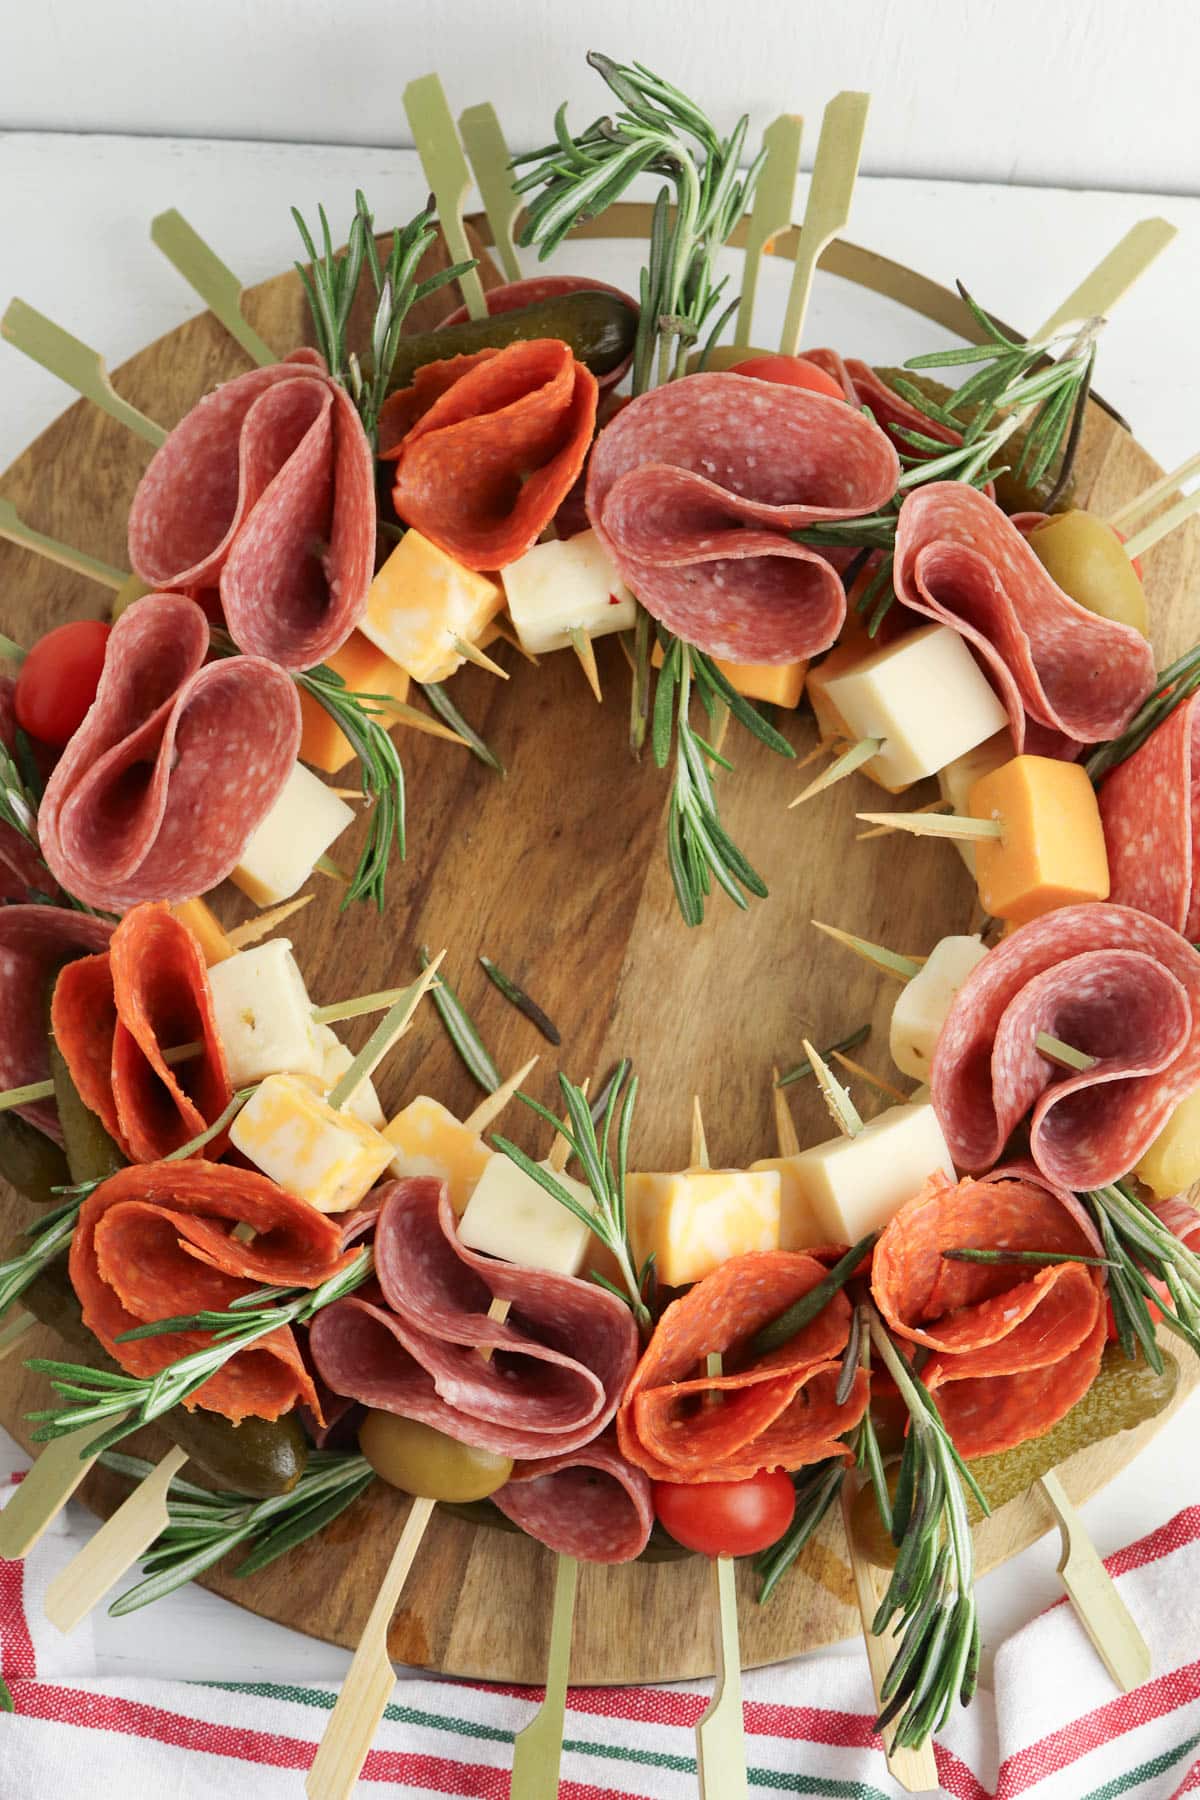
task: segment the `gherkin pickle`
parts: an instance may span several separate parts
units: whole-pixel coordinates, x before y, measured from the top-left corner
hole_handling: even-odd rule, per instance
[[[0,1113],[0,1176],[25,1198],[38,1205],[59,1205],[63,1197],[53,1191],[55,1187],[69,1185],[71,1178],[65,1154],[59,1145],[14,1112]]]
[[[389,392],[407,387],[421,366],[488,348],[503,348],[513,343],[538,339],[555,339],[566,343],[576,359],[600,377],[617,368],[632,351],[637,327],[637,313],[617,294],[591,289],[546,298],[529,306],[402,338],[389,383]]]
[[[89,1109],[82,1099],[71,1075],[68,1065],[51,1033],[48,1038],[50,1070],[55,1089],[55,1099],[71,1181],[77,1183],[106,1178],[126,1165],[126,1159],[96,1114]]]

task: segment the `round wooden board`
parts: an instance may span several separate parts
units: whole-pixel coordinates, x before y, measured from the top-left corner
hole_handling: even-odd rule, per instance
[[[691,1095],[701,1095],[713,1160],[737,1165],[773,1151],[770,1067],[797,1061],[805,1035],[822,1043],[869,1019],[875,1029],[862,1057],[885,1075],[890,986],[810,929],[815,916],[907,951],[922,951],[971,919],[974,889],[951,846],[901,837],[857,843],[854,814],[876,791],[853,779],[796,814],[785,808],[806,777],[733,729],[736,774],[722,778],[722,805],[733,835],[767,879],[771,897],[742,914],[718,895],[703,929],[688,932],[677,915],[662,848],[667,778],[626,752],[627,670],[613,639],[598,647],[607,703],[597,706],[572,655],[548,656],[537,670],[500,647],[513,678],[507,684],[469,667],[454,680],[454,699],[507,763],[504,781],[457,747],[409,733],[400,735],[409,788],[409,860],[393,872],[385,920],[362,908],[342,915],[332,882],[289,927],[315,998],[322,1002],[409,979],[418,943],[449,949],[445,967],[504,1071],[542,1050],[529,1091],[553,1105],[558,1057],[488,984],[475,959],[484,951],[525,984],[563,1028],[561,1066],[577,1080],[631,1054],[643,1080],[632,1149],[635,1166],[677,1168],[687,1160]],[[435,1516],[389,1635],[395,1660],[476,1678],[539,1682],[545,1667],[554,1558],[532,1540]],[[587,1685],[694,1677],[712,1673],[708,1565],[696,1560],[583,1570],[572,1654],[572,1679]],[[0,479],[27,523],[124,567],[126,510],[150,449],[83,401],[66,411]],[[329,1530],[247,1583],[218,1570],[205,1585],[269,1618],[346,1647],[356,1643],[405,1514],[405,1500],[379,1483]],[[756,1607],[751,1572],[740,1572],[742,1649],[747,1666],[783,1659],[859,1629],[839,1525],[831,1518],[767,1608]],[[120,393],[171,427],[207,389],[247,367],[243,353],[206,314],[148,347],[116,374]],[[104,590],[0,541],[4,628],[25,642],[65,618],[105,614]],[[429,1006],[381,1073],[380,1090],[389,1113],[420,1088],[464,1114],[478,1098]],[[1080,455],[1077,501],[1105,513],[1156,478],[1158,466],[1103,409],[1091,407]],[[1200,525],[1187,524],[1145,558],[1160,664],[1197,636],[1186,596],[1200,576]],[[959,302],[912,273],[841,243],[830,248],[829,267],[951,323]],[[280,354],[312,338],[299,284],[289,273],[247,294],[247,317]],[[1050,1528],[1050,1511],[1033,1490],[976,1532],[981,1570],[1000,1563]],[[1123,1467],[1171,1414],[1074,1457],[1060,1472],[1073,1498],[1085,1499]],[[2,1370],[0,1421],[28,1446],[27,1411],[48,1401],[44,1382],[13,1361]],[[790,1089],[801,1141],[828,1137],[828,1118],[811,1082]],[[103,1471],[90,1477],[83,1496],[105,1515],[128,1489]],[[785,724],[800,757],[815,741],[812,719],[803,711]],[[11,1237],[30,1210],[9,1193],[0,1196],[0,1224]],[[216,908],[230,924],[250,909],[232,888],[217,895]],[[1178,1405],[1200,1376],[1200,1365],[1184,1354]],[[546,1151],[514,1107],[505,1129]],[[53,1336],[38,1328],[25,1351],[50,1354]],[[146,1433],[143,1451],[156,1456],[163,1442]]]

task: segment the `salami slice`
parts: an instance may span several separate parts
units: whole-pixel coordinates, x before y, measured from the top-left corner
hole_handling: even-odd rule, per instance
[[[36,904],[0,906],[0,1091],[44,1080],[49,1074],[47,1015],[51,980],[65,963],[100,950],[108,944],[113,928],[111,923],[60,907]],[[62,1138],[53,1101],[41,1101],[19,1109],[24,1118],[57,1141]]]
[[[321,1379],[338,1394],[433,1425],[447,1435],[516,1459],[537,1460],[581,1449],[609,1426],[637,1357],[637,1329],[624,1302],[593,1283],[484,1258],[461,1245],[444,1184],[428,1177],[388,1184],[376,1228],[375,1256],[381,1294],[375,1299],[354,1295],[323,1310],[313,1322],[309,1341]],[[486,1316],[495,1298],[509,1300],[513,1314],[504,1324]]]
[[[300,710],[295,685],[283,671],[264,659],[240,656],[205,664],[210,630],[199,606],[180,595],[148,595],[127,609],[110,634],[97,699],[70,741],[46,787],[39,814],[39,834],[45,859],[66,890],[93,906],[120,913],[144,900],[184,900],[211,889],[234,869],[246,843],[276,801],[295,763],[300,737]]]
[[[620,297],[635,314],[640,310],[634,298],[616,286],[584,276],[565,274],[540,274],[489,289],[485,294],[488,316],[509,312],[580,292],[600,292]],[[616,367],[597,378],[599,390],[603,393],[620,383],[632,363],[632,351]],[[464,304],[457,308],[439,324],[438,329],[463,323],[470,317]]]
[[[173,431],[152,459],[134,497],[128,524],[131,564],[144,582],[158,589],[218,589],[228,628],[241,648],[291,669],[305,669],[327,658],[345,641],[365,610],[373,570],[376,524],[373,458],[359,415],[344,388],[330,378],[318,353],[302,348],[280,363],[239,376],[202,399]]]
[[[380,419],[382,455],[397,462],[393,498],[397,515],[465,566],[478,570],[502,568],[529,549],[552,518],[582,469],[593,436],[598,392],[595,379],[560,340],[538,339],[428,365],[418,371],[413,384],[388,400]]]
[[[56,983],[52,1017],[54,1034],[82,1099],[102,1120],[132,1162],[157,1162],[200,1133],[218,1118],[233,1096],[223,1049],[217,1030],[205,962],[196,939],[163,904],[133,908],[116,930],[106,953],[68,965]],[[201,1044],[200,1055],[175,1065],[167,1064],[163,1051],[194,1042]],[[206,1147],[210,1159],[220,1154],[223,1139]]]
[[[1108,854],[1112,900],[1156,917],[1194,942],[1200,935],[1200,895],[1196,881],[1196,845],[1200,822],[1200,693],[1177,706],[1134,754],[1112,770],[1102,783],[1098,797]]]
[[[896,1335],[933,1353],[921,1372],[963,1457],[1001,1452],[1047,1431],[1084,1395],[1098,1371],[1107,1332],[1101,1272],[1077,1262],[1053,1263],[1031,1270],[1027,1264],[991,1265],[944,1260],[942,1252],[952,1248],[1031,1250],[1093,1255],[1101,1249],[1095,1231],[1074,1196],[1043,1181],[1032,1168],[1016,1166],[955,1185],[938,1173],[887,1224],[873,1252],[871,1283],[876,1304]]]
[[[499,1510],[529,1535],[556,1552],[589,1562],[622,1564],[639,1556],[648,1542],[654,1519],[650,1482],[644,1474],[625,1460],[610,1432],[584,1450],[516,1467],[510,1480],[490,1497]]]
[[[934,1051],[931,1079],[932,1099],[955,1165],[978,1173],[996,1164],[1017,1125],[1028,1115],[1031,1156],[1048,1182],[1077,1191],[1107,1184],[1125,1175],[1146,1151],[1179,1100],[1200,1083],[1200,957],[1188,941],[1151,916],[1114,904],[1090,904],[1056,910],[1013,932],[985,957],[956,994]],[[1033,1040],[1043,1030],[1098,1060],[1083,1072],[1063,1071],[1040,1055]]]
[[[137,1377],[153,1376],[172,1362],[213,1342],[209,1332],[174,1332],[121,1343],[121,1334],[149,1321],[228,1307],[231,1301],[262,1286],[316,1287],[344,1265],[339,1223],[308,1206],[256,1172],[199,1160],[131,1166],[107,1180],[84,1202],[71,1243],[69,1269],[85,1323],[119,1365]],[[236,1422],[245,1416],[276,1418],[300,1401],[320,1419],[319,1399],[292,1330],[280,1329],[238,1353],[184,1403],[222,1413]],[[248,1244],[232,1234],[239,1222],[251,1226],[257,1235]]]
[[[0,904],[30,901],[39,895],[52,899],[58,894],[57,884],[42,862],[36,847],[14,826],[0,822]],[[0,744],[12,755],[16,744],[16,723],[14,705],[15,681],[10,677],[0,675]]]
[[[897,595],[910,609],[957,629],[980,658],[1009,711],[1018,752],[1026,747],[1027,721],[1032,721],[1078,746],[1118,736],[1152,689],[1156,675],[1152,648],[1136,629],[1088,611],[1057,587],[1018,529],[992,500],[962,482],[940,482],[916,488],[903,502],[896,537],[895,582]]]
[[[771,1251],[742,1255],[723,1264],[666,1309],[628,1387],[618,1415],[618,1440],[624,1456],[654,1479],[690,1483],[746,1479],[764,1469],[792,1469],[846,1453],[837,1440],[861,1418],[867,1399],[866,1377],[860,1370],[848,1402],[838,1406],[835,1396],[841,1354],[849,1334],[850,1304],[839,1292],[809,1325],[777,1350],[748,1361],[743,1350],[749,1338],[823,1280],[826,1270],[815,1257],[801,1253]],[[726,1352],[725,1371],[719,1378],[694,1374],[706,1354]],[[721,1405],[704,1405],[710,1397],[720,1397]]]
[[[727,660],[773,664],[804,658],[830,647],[846,616],[844,589],[828,559],[786,535],[798,527],[869,512],[892,496],[900,470],[895,451],[871,420],[827,396],[725,373],[689,376],[633,400],[600,434],[590,460],[586,497],[587,514],[628,584],[654,618],[701,650]]]

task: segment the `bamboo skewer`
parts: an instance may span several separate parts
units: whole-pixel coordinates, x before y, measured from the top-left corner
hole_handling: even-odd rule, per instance
[[[1153,1668],[1151,1651],[1118,1592],[1056,1472],[1050,1471],[1040,1479],[1041,1490],[1054,1514],[1060,1530],[1062,1548],[1057,1570],[1076,1614],[1111,1679],[1124,1693],[1141,1686],[1149,1679]]]
[[[74,1493],[97,1459],[85,1454],[88,1444],[96,1440],[99,1432],[94,1422],[52,1440],[41,1451],[13,1497],[0,1515],[0,1558],[14,1560],[25,1556]]]
[[[38,1321],[33,1315],[18,1307],[11,1318],[6,1318],[0,1328],[0,1361],[6,1360],[36,1325]]]
[[[1200,451],[1167,474],[1107,516],[1107,523],[1112,527],[1123,531],[1132,526],[1147,512],[1195,475],[1200,474]]]
[[[762,259],[773,239],[791,225],[804,119],[796,114],[784,114],[776,118],[764,131],[763,144],[767,154],[758,182],[746,234],[741,290],[733,341],[735,348],[743,349],[750,344],[756,291]]]
[[[0,335],[33,360],[100,407],[107,414],[156,448],[164,442],[168,432],[121,397],[115,390],[101,355],[19,298],[13,298],[0,320]]]
[[[971,842],[1002,838],[1004,829],[1002,820],[914,811],[888,813],[860,812],[856,816],[859,820],[872,825],[881,825],[894,830],[903,830],[915,835],[960,840]]]
[[[150,235],[152,241],[219,321],[259,366],[274,365],[279,359],[243,316],[241,308],[243,288],[237,277],[177,209],[171,208],[157,215],[151,222]]]
[[[520,280],[522,273],[515,245],[515,225],[523,204],[514,187],[508,147],[494,105],[484,102],[468,108],[459,115],[458,126],[491,229],[492,246],[510,283]]]
[[[1086,321],[1105,317],[1176,235],[1178,229],[1163,218],[1153,217],[1136,223],[1030,338],[1031,343],[1042,344],[1070,327]]]
[[[403,103],[425,175],[435,201],[438,218],[452,263],[474,262],[463,222],[465,202],[473,181],[439,76],[429,74],[409,82],[403,92]],[[483,287],[477,268],[471,266],[458,280],[469,316],[475,320],[488,316]]]
[[[0,497],[0,536],[44,558],[111,589],[119,591],[129,579],[129,573],[64,543],[36,531],[22,520],[11,500]]]
[[[1197,487],[1129,537],[1124,546],[1127,556],[1132,560],[1152,548],[1200,509],[1200,487]]]
[[[825,108],[804,217],[799,236],[794,272],[780,344],[782,353],[794,355],[798,353],[815,270],[821,253],[848,221],[870,100],[865,92],[841,91]]]

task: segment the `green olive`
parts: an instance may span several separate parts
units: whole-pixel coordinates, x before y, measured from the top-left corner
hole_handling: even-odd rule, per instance
[[[485,1499],[507,1481],[513,1468],[512,1460],[454,1439],[428,1425],[385,1411],[369,1411],[359,1430],[359,1447],[382,1479],[412,1495],[458,1504]]]
[[[1150,634],[1149,612],[1141,582],[1115,531],[1100,518],[1083,511],[1071,511],[1053,516],[1029,533],[1029,545],[1058,586],[1086,609],[1098,615],[1133,627],[1147,638]]]

